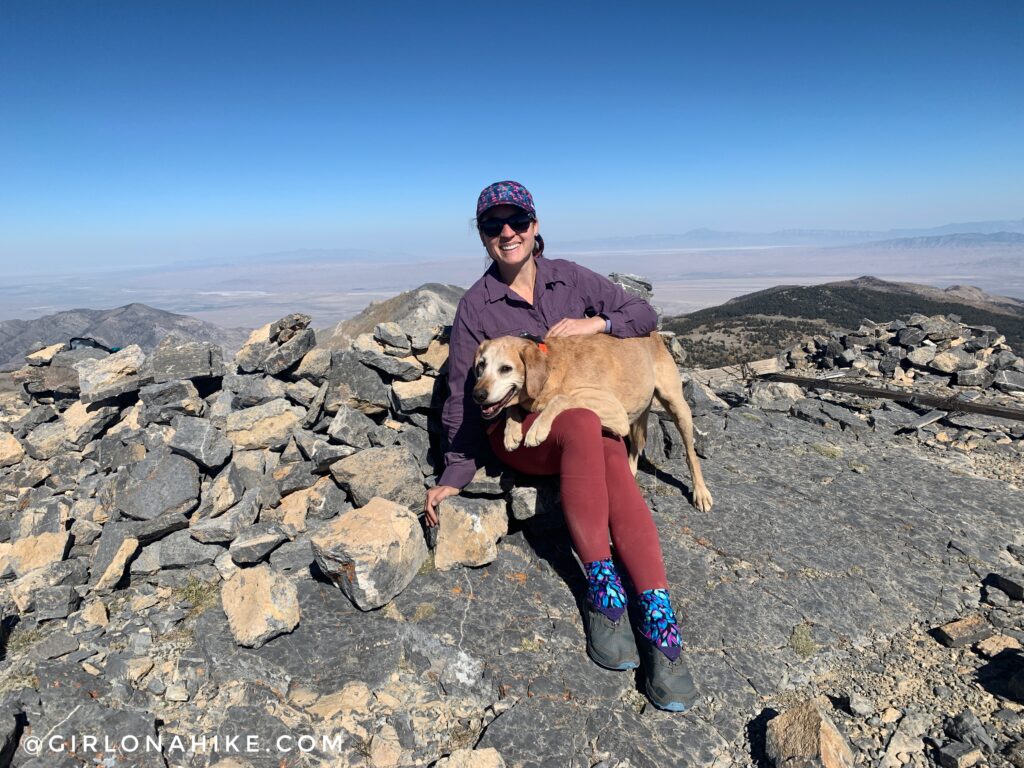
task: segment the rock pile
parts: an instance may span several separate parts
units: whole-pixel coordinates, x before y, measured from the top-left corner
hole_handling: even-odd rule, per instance
[[[61,626],[33,651],[39,659],[69,662],[118,686],[128,701],[142,690],[169,701],[185,702],[197,695],[200,672],[168,675],[147,653],[154,636],[173,634],[197,605],[219,603],[235,645],[256,650],[303,625],[297,583],[335,584],[362,612],[385,606],[412,581],[431,556],[440,570],[483,565],[497,557],[496,543],[508,530],[511,479],[485,469],[463,494],[442,504],[436,546],[431,554],[418,513],[437,469],[439,420],[450,316],[419,314],[410,321],[382,323],[341,352],[316,347],[308,315],[290,315],[255,331],[231,362],[214,345],[169,336],[148,356],[136,345],[113,353],[55,345],[29,353],[26,367],[13,374],[22,391],[0,394],[0,586],[9,654],[22,638]],[[37,727],[59,720],[60,709],[22,697],[12,705],[10,728]],[[552,507],[551,495],[525,486],[515,492],[515,516],[523,518]],[[113,645],[105,626],[121,595],[129,596],[140,615],[119,631]],[[177,595],[185,608],[159,609],[166,598]],[[480,672],[466,671],[463,684],[474,685]],[[38,673],[31,686],[47,685]],[[451,764],[473,764],[454,755]]]
[[[1024,359],[1013,353],[1004,336],[993,327],[964,325],[954,316],[912,314],[906,321],[898,320],[882,324],[864,320],[855,333],[835,331],[825,336],[816,336],[786,351],[788,367],[797,369],[808,368],[829,370],[847,368],[857,371],[868,377],[886,380],[897,386],[960,387],[980,390],[993,389],[1003,393],[1024,393]],[[1018,404],[1024,400],[1024,395],[1008,398]]]

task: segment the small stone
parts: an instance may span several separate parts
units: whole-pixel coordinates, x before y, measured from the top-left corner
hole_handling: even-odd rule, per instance
[[[974,645],[975,651],[984,658],[993,658],[1004,651],[1011,650],[1016,650],[1022,648],[1021,643],[1014,638],[1006,635],[995,635],[979,642]]]
[[[73,365],[79,375],[80,397],[83,402],[90,403],[137,391],[141,388],[143,382],[140,374],[145,360],[145,355],[138,345],[133,344],[115,353],[98,360],[94,359],[81,360]]]
[[[176,683],[167,686],[164,693],[164,697],[170,701],[181,702],[185,702],[189,701],[189,693],[184,684]]]
[[[979,748],[960,742],[952,742],[939,748],[937,753],[939,765],[945,768],[970,768],[982,760],[983,754]]]
[[[811,700],[768,721],[766,741],[766,752],[775,765],[819,765],[825,768],[852,768],[854,762],[851,750],[845,739],[825,713],[818,701]]]
[[[504,500],[469,499],[458,497],[443,500],[438,509],[439,524],[435,552],[435,567],[439,570],[449,570],[458,566],[474,567],[488,564],[497,558],[497,543],[508,531],[508,519]]]
[[[960,647],[981,641],[993,634],[993,629],[985,620],[983,616],[975,614],[962,619],[956,620],[933,630],[940,642],[948,647]]]
[[[171,449],[192,459],[205,468],[209,469],[221,466],[230,458],[233,448],[231,441],[207,419],[178,416],[171,422],[175,432],[169,444]]]

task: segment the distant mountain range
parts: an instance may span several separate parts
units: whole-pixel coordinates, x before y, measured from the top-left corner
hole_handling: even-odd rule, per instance
[[[154,349],[163,338],[172,333],[188,338],[211,342],[224,347],[227,353],[233,354],[247,338],[249,331],[244,329],[228,329],[190,317],[168,312],[137,303],[108,310],[77,309],[56,313],[31,320],[12,320],[0,321],[0,370],[14,368],[23,364],[26,351],[37,341],[48,345],[68,341],[75,336],[95,338],[108,346],[122,347],[137,343],[146,353]]]
[[[994,245],[1001,244],[1016,245],[1023,241],[1006,240],[1003,236],[1024,235],[1024,219],[958,223],[920,229],[895,229],[884,231],[856,230],[826,230],[792,229],[761,233],[720,231],[704,228],[695,229],[681,234],[662,234],[566,241],[559,244],[565,252],[654,250],[689,248],[732,248],[793,246],[822,247],[860,244],[873,245],[898,239],[939,237],[947,235],[977,236],[988,235],[997,236],[994,240],[973,243]]]

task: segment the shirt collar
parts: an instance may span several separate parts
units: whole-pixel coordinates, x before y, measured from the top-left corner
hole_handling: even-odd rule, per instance
[[[521,301],[500,278],[496,263],[492,263],[485,273],[484,284],[488,302],[494,302],[506,298]],[[541,257],[536,260],[537,271],[536,284],[546,286],[559,282],[565,283],[565,279],[558,265],[548,259]]]

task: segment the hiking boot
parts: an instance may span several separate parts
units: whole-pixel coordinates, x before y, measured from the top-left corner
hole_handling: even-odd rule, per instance
[[[587,650],[589,657],[602,667],[618,671],[638,668],[640,661],[633,633],[628,618],[628,614],[624,612],[618,621],[613,622],[601,612],[587,605],[584,610],[587,639]]]
[[[670,661],[658,647],[645,638],[640,641],[640,652],[643,657],[646,693],[651,702],[660,709],[676,712],[688,711],[696,703],[698,696],[692,677],[682,655],[676,661]]]

